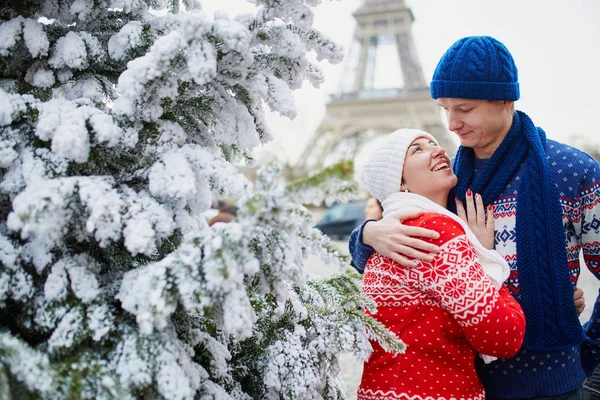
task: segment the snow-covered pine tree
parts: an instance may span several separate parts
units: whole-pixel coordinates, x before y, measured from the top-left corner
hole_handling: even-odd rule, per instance
[[[301,202],[346,195],[353,188],[342,180],[348,168],[344,163],[284,189],[278,185],[278,166],[263,167],[254,188],[233,165],[240,160],[250,161],[253,148],[272,139],[263,117],[263,104],[291,119],[296,114],[292,94],[306,80],[317,86],[323,79],[319,67],[307,59],[307,52],[314,51],[318,58],[338,62],[343,56],[338,46],[311,27],[316,0],[257,0],[256,13],[229,18],[220,12],[208,20],[195,0],[5,0],[0,7],[0,384],[0,399],[126,399],[130,398],[201,399],[310,399],[343,397],[343,386],[338,376],[337,355],[352,350],[361,358],[369,353],[368,335],[375,335],[393,351],[402,351],[403,345],[362,312],[373,305],[360,296],[353,273],[308,282],[303,260],[311,252],[344,264],[331,241],[310,227],[311,216]],[[200,215],[214,198],[238,197],[240,209],[236,222],[208,227]]]

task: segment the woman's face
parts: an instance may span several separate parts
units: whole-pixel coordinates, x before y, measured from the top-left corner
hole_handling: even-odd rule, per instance
[[[379,205],[377,201],[374,197],[369,197],[369,198],[366,203],[365,211],[365,219],[376,219],[378,220],[382,218],[382,210]]]
[[[403,169],[403,178],[404,182],[400,188],[403,192],[406,188],[412,193],[418,194],[428,198],[433,201],[446,206],[447,197],[450,191],[457,183],[457,178],[452,170],[449,157],[446,154],[444,149],[440,147],[434,142],[427,138],[422,137],[414,140],[409,147],[407,152]]]

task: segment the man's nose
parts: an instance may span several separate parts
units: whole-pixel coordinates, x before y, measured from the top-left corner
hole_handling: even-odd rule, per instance
[[[459,130],[462,126],[463,124],[459,117],[458,119],[455,113],[450,112],[447,114],[448,124],[448,129],[451,131],[455,131]]]

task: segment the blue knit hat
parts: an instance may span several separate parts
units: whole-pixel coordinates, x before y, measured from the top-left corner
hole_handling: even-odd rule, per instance
[[[489,36],[474,36],[463,38],[455,42],[444,54],[436,67],[430,87],[432,99],[445,98],[460,98],[486,100],[501,100],[514,101],[520,98],[517,68],[511,54],[501,42]]]

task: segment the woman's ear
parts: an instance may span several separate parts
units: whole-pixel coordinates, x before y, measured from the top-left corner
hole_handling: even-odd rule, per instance
[[[406,192],[407,190],[406,183],[404,179],[402,177],[401,181],[400,190],[402,192]]]

